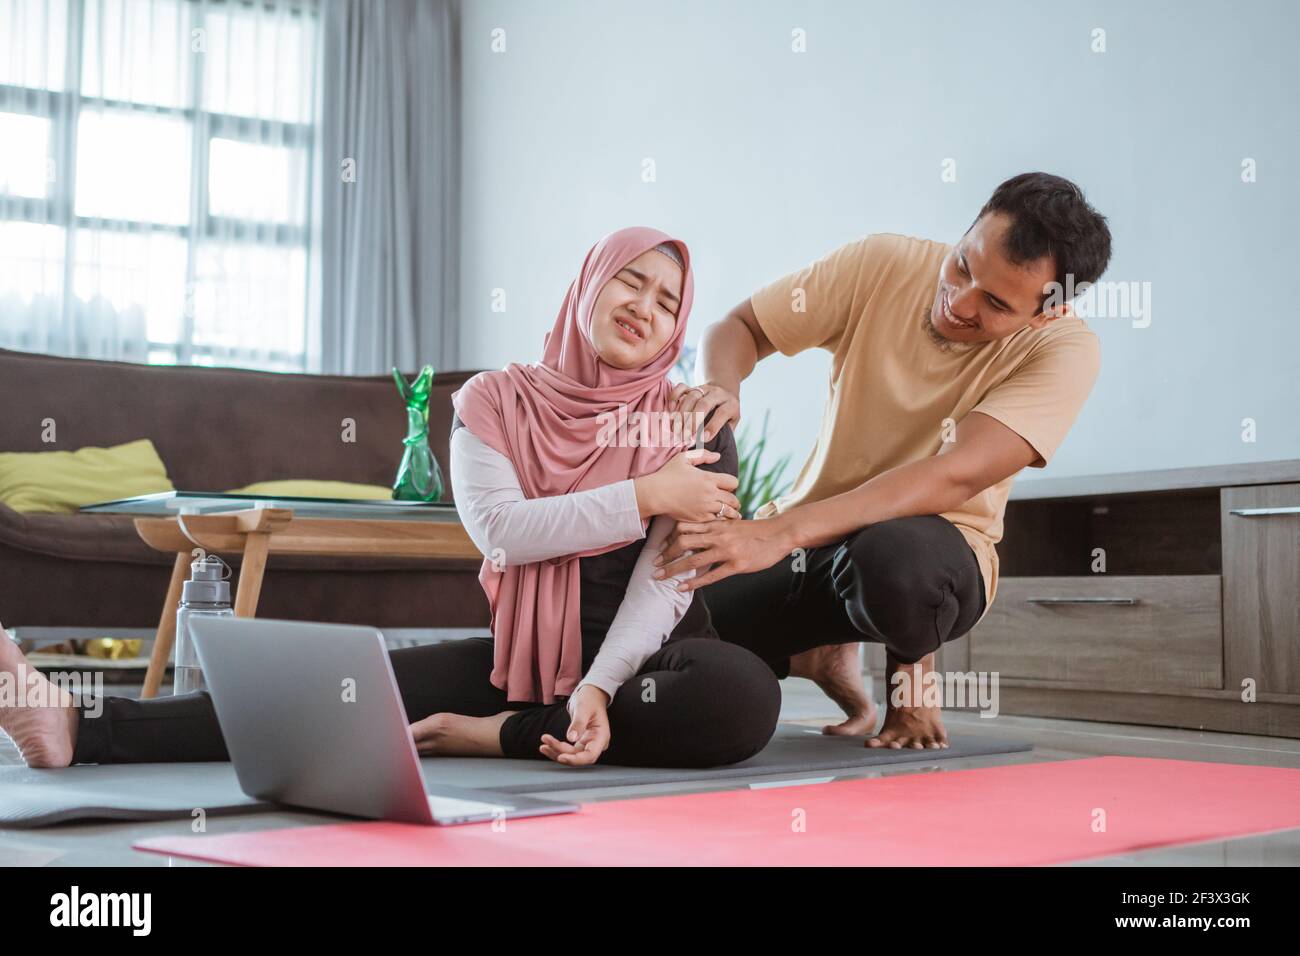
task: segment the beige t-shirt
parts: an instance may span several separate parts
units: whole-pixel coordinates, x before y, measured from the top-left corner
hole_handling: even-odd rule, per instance
[[[757,517],[767,517],[805,502],[825,499],[843,493],[890,469],[937,454],[954,426],[974,410],[996,419],[1026,439],[1039,454],[1033,467],[1044,467],[1070,429],[1099,372],[1099,338],[1077,317],[1060,317],[1038,330],[1026,328],[1002,340],[941,348],[926,329],[925,320],[936,293],[940,264],[952,247],[941,243],[892,234],[874,234],[852,243],[756,292],[750,299],[759,324],[776,348],[788,356],[816,346],[833,354],[830,389],[815,446],[788,494],[760,508]],[[989,606],[996,592],[998,559],[994,545],[1002,538],[1004,510],[1013,478],[1006,478],[945,515],[972,546],[984,578]]]

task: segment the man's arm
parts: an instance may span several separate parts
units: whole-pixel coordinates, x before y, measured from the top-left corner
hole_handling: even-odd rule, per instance
[[[893,468],[840,495],[793,509],[781,516],[792,529],[787,532],[796,540],[792,547],[814,547],[838,541],[860,528],[892,518],[942,513],[956,509],[976,495],[1033,463],[1038,457],[1033,447],[1021,436],[992,417],[977,412],[966,416],[954,432],[955,441],[945,444],[936,456]]]
[[[676,404],[669,409],[688,414],[697,413],[706,417],[717,408],[718,413],[706,428],[702,439],[707,442],[728,422],[735,428],[740,419],[739,395],[741,382],[751,374],[758,361],[772,354],[776,349],[760,326],[750,300],[746,299],[721,320],[709,326],[702,337],[697,360],[697,380],[702,383],[699,387],[677,386],[671,395]]]
[[[839,247],[802,268],[759,288],[718,322],[710,326],[702,337],[696,372],[697,387],[679,385],[672,391],[672,400],[680,403],[673,410],[706,413],[720,407],[717,425],[728,422],[735,426],[740,422],[739,384],[751,374],[757,362],[778,350],[789,356],[814,347],[834,352],[845,330],[862,317],[865,298],[896,254],[897,235],[870,235]],[[708,437],[716,432],[711,422]]]
[[[774,353],[776,349],[760,326],[754,311],[751,300],[747,298],[720,321],[709,326],[702,338],[697,363],[700,378],[706,382],[714,382],[737,393],[741,382],[751,374],[758,361]]]
[[[1036,460],[1039,454],[1024,438],[994,418],[977,412],[969,414],[956,429],[954,442],[946,443],[938,455],[891,469],[840,495],[802,505],[766,520],[679,524],[661,555],[662,569],[674,575],[690,570],[717,566],[681,585],[684,590],[692,590],[731,575],[769,567],[799,548],[810,548],[835,542],[866,526],[897,517],[941,513],[955,509],[985,489],[1013,475]]]

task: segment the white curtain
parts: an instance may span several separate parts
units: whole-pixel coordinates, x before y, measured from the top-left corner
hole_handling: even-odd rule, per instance
[[[320,370],[331,373],[378,374],[397,366],[409,372],[429,363],[439,370],[458,367],[459,196],[459,81],[456,6],[452,0],[332,0],[322,12],[325,19],[321,156],[322,291]]]
[[[0,0],[0,347],[92,357],[168,363],[237,365],[285,370],[310,368],[314,327],[309,286],[318,253],[311,177],[317,165],[321,24],[317,0]]]

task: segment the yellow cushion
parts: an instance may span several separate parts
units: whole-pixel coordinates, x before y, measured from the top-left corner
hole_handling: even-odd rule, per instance
[[[73,513],[82,505],[175,490],[150,439],[141,439],[112,447],[87,447],[72,451],[0,453],[0,501],[17,512]]]
[[[392,490],[387,487],[328,480],[290,479],[260,482],[229,491],[230,494],[263,495],[270,497],[297,497],[351,499],[392,499]]]

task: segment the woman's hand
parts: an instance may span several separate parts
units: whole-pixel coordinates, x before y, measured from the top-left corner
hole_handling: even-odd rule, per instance
[[[592,684],[580,686],[574,696],[573,718],[567,733],[568,742],[560,741],[547,733],[542,736],[541,753],[554,761],[569,766],[585,766],[595,763],[610,744],[610,731],[607,712],[608,697],[604,691]]]
[[[727,474],[704,471],[697,466],[718,461],[720,454],[703,449],[693,449],[676,455],[656,472],[634,480],[639,510],[643,518],[663,514],[680,521],[704,522],[720,518],[740,518],[740,502],[733,493],[738,484],[737,477]]]

